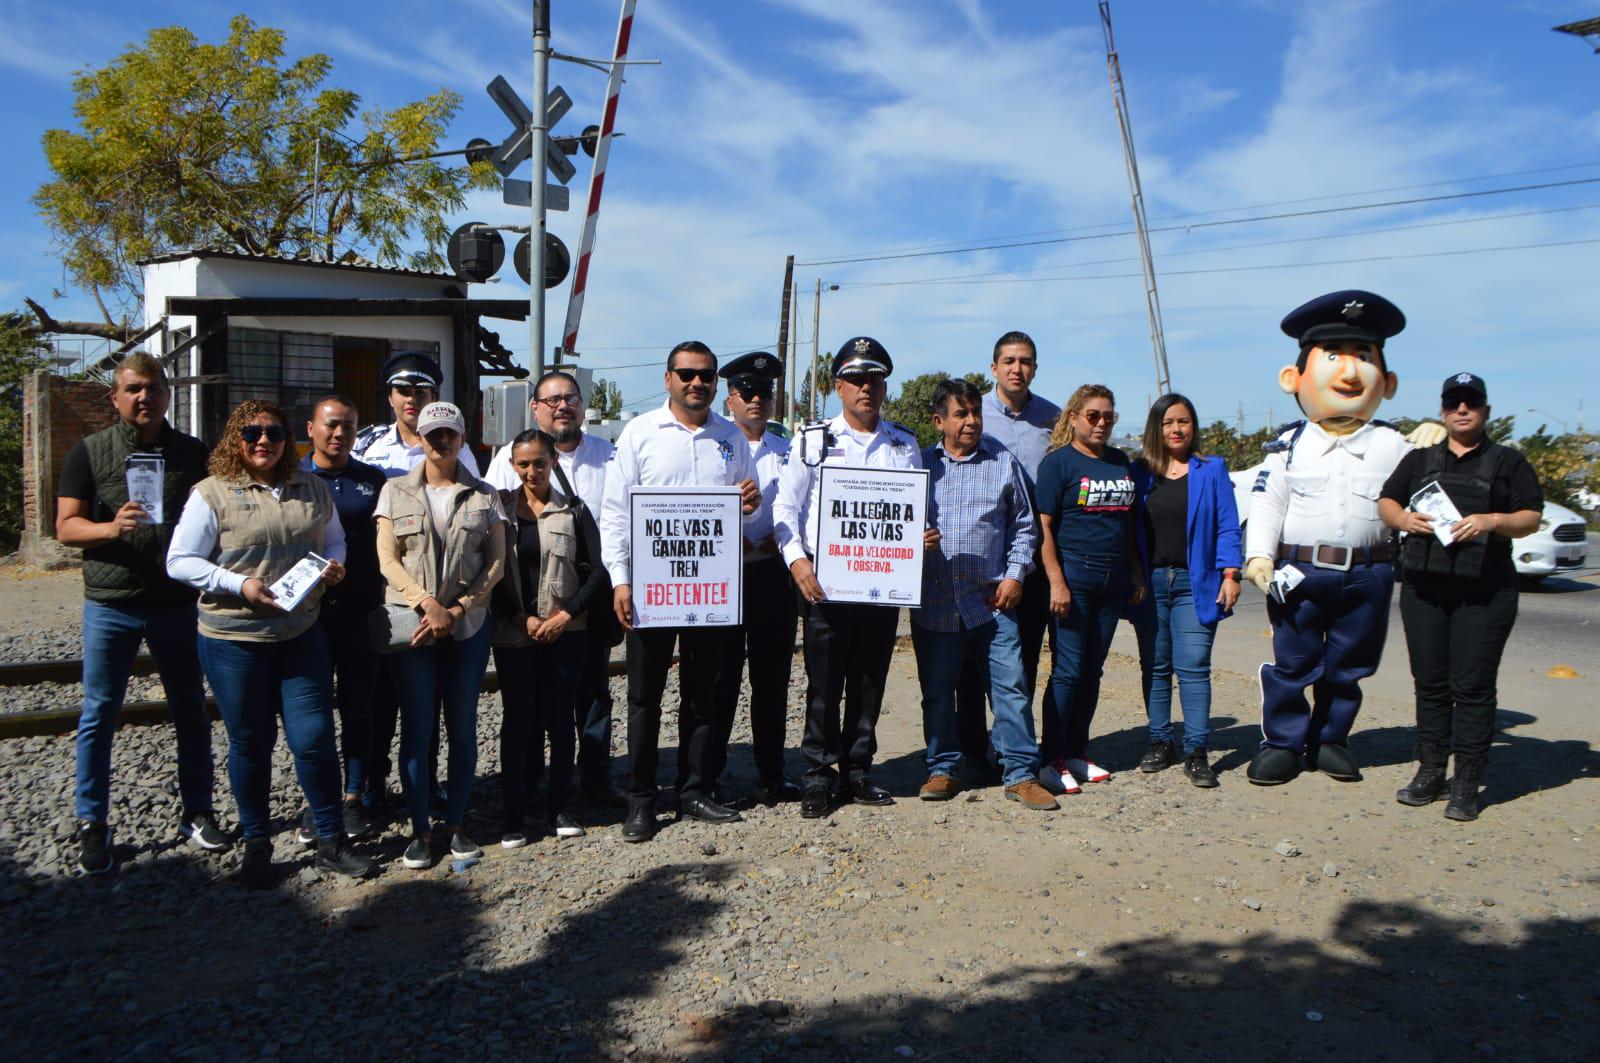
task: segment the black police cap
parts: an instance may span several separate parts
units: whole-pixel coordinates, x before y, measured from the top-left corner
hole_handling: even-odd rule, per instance
[[[1340,340],[1364,341],[1382,347],[1387,339],[1403,330],[1406,323],[1405,316],[1395,304],[1374,293],[1361,290],[1342,290],[1318,297],[1291,311],[1281,322],[1282,331],[1299,342],[1302,348]]]
[[[783,371],[783,362],[769,352],[758,351],[744,354],[729,361],[720,368],[719,375],[728,381],[731,386],[751,386],[764,387],[781,378]]]
[[[1482,378],[1469,372],[1461,372],[1446,378],[1442,386],[1441,393],[1442,399],[1454,393],[1468,392],[1476,395],[1482,400],[1488,400],[1486,385]]]
[[[437,392],[442,386],[443,374],[438,362],[428,355],[415,352],[400,352],[391,356],[383,365],[381,374],[386,386],[403,385],[419,385],[432,387]]]
[[[879,375],[886,378],[892,373],[893,367],[892,359],[881,343],[870,337],[861,336],[851,338],[841,345],[831,362],[831,375],[836,378],[870,375]]]

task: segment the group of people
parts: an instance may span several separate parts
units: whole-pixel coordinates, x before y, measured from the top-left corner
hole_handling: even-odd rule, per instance
[[[363,878],[374,864],[352,844],[387,823],[389,757],[397,726],[409,869],[482,854],[464,828],[477,769],[478,700],[492,655],[500,693],[501,846],[585,833],[571,806],[574,777],[591,805],[624,807],[623,840],[651,840],[664,804],[684,818],[722,824],[742,818],[722,786],[741,691],[747,687],[757,801],[821,818],[842,802],[887,806],[895,799],[871,778],[899,607],[829,600],[816,576],[822,466],[927,471],[921,605],[910,613],[927,750],[921,800],[949,800],[965,785],[999,782],[1006,798],[1037,811],[1112,777],[1089,750],[1103,666],[1119,620],[1138,633],[1150,740],[1138,769],[1154,773],[1179,762],[1195,787],[1219,785],[1209,756],[1211,644],[1249,577],[1267,593],[1277,661],[1262,667],[1264,745],[1249,767],[1250,782],[1278,785],[1308,766],[1337,779],[1360,778],[1346,743],[1360,703],[1359,679],[1376,669],[1396,567],[1406,570],[1401,602],[1417,691],[1419,770],[1398,800],[1421,805],[1448,795],[1450,818],[1473,818],[1492,729],[1496,668],[1517,609],[1508,540],[1538,525],[1539,485],[1520,454],[1486,441],[1487,389],[1475,374],[1453,376],[1442,393],[1443,440],[1417,449],[1371,415],[1396,388],[1382,346],[1405,322],[1396,307],[1369,292],[1338,292],[1304,305],[1283,321],[1301,354],[1279,377],[1307,417],[1281,434],[1256,478],[1245,541],[1226,463],[1203,453],[1195,404],[1175,393],[1155,402],[1133,455],[1110,444],[1118,416],[1109,388],[1084,384],[1059,408],[1033,391],[1039,351],[1022,331],[995,342],[988,394],[963,378],[944,379],[932,394],[933,446],[881,415],[893,359],[871,336],[847,340],[830,365],[842,412],[793,441],[769,427],[782,361],[761,351],[721,364],[704,343],[682,342],[667,355],[665,404],[628,422],[614,445],[585,431],[579,384],[559,368],[534,381],[531,427],[495,452],[480,477],[460,408],[439,399],[443,373],[427,355],[398,354],[383,368],[394,421],[361,431],[356,403],[338,394],[319,398],[304,429],[311,448],[298,458],[286,411],[262,399],[235,407],[211,451],[165,422],[170,393],[159,361],[138,353],[118,365],[111,394],[119,423],[78,443],[60,477],[57,538],[84,550],[84,702],[76,746],[79,865],[95,875],[114,866],[108,813],[112,735],[139,643],[149,644],[174,714],[184,838],[212,852],[232,845],[216,818],[202,672],[222,713],[247,885],[272,882],[271,761],[280,719],[306,805],[295,832],[322,870]],[[636,627],[630,498],[636,487],[736,486],[742,512],[743,614],[735,626]],[[626,641],[628,781],[625,794],[611,788],[610,653]],[[804,774],[785,777],[785,719],[797,631],[805,665]],[[661,708],[677,654],[678,752],[668,801],[658,783]],[[165,463],[157,514],[129,498],[127,463],[155,455]],[[1046,630],[1052,650],[1035,733],[1032,699]],[[320,572],[309,592],[279,582],[308,557]],[[1448,494],[1460,517],[1412,501],[1430,484]],[[545,819],[531,820],[532,795],[546,776]],[[440,729],[448,742],[443,787],[437,782]],[[1172,717],[1174,677],[1182,710],[1181,747]],[[727,382],[726,417],[712,410],[720,379]]]

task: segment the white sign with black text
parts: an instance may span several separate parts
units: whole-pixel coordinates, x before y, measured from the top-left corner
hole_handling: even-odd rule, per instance
[[[636,486],[630,491],[633,619],[638,628],[731,626],[741,622],[743,565],[742,502],[738,486]]]
[[[862,468],[824,464],[819,469],[819,532],[816,546],[815,575],[827,601],[913,607],[920,607],[929,476],[926,470]]]

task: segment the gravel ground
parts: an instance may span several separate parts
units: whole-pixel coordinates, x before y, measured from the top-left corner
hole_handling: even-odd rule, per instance
[[[1406,706],[1368,702],[1356,748],[1368,778],[1351,786],[1312,776],[1270,791],[1244,785],[1242,768],[1256,740],[1253,683],[1229,672],[1216,676],[1218,791],[1194,791],[1176,770],[1145,776],[1131,770],[1144,744],[1134,662],[1113,655],[1095,728],[1097,756],[1118,774],[1049,814],[1026,812],[991,787],[936,805],[910,799],[923,778],[914,661],[901,652],[891,671],[876,779],[903,797],[894,808],[843,807],[826,820],[802,821],[795,806],[747,809],[743,824],[668,823],[651,845],[622,844],[615,814],[577,806],[589,835],[508,852],[496,847],[498,698],[480,703],[480,777],[468,830],[488,846],[484,862],[464,872],[403,870],[399,828],[367,847],[382,861],[376,880],[353,884],[320,878],[281,833],[279,888],[251,894],[227,881],[236,856],[209,857],[178,842],[170,729],[129,727],[118,734],[113,795],[119,871],[103,880],[71,875],[71,737],[0,741],[0,934],[7,944],[0,974],[8,1054],[27,1056],[447,1058],[476,1049],[539,1057],[663,1059],[927,1059],[1059,1054],[1161,1059],[1190,1054],[1301,1057],[1578,1059],[1591,1054],[1600,983],[1588,975],[1600,937],[1596,760],[1587,742],[1500,745],[1482,820],[1448,825],[1440,808],[1402,809],[1391,794],[1408,776]],[[745,794],[753,780],[742,710],[731,751],[729,790]],[[280,742],[274,809],[285,830],[300,804]],[[791,689],[790,771],[798,775],[800,682]],[[221,767],[226,741],[219,725],[214,734],[222,818],[234,819]]]

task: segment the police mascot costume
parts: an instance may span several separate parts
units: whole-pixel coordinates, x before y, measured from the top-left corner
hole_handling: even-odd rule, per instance
[[[1360,680],[1376,672],[1385,640],[1394,575],[1387,530],[1377,514],[1380,490],[1412,443],[1392,427],[1372,419],[1381,403],[1395,395],[1398,380],[1386,361],[1385,342],[1404,328],[1405,316],[1392,302],[1372,292],[1349,290],[1322,295],[1286,315],[1280,328],[1299,343],[1299,359],[1278,373],[1281,390],[1295,396],[1306,420],[1287,426],[1267,448],[1267,457],[1253,485],[1246,534],[1246,576],[1267,595],[1275,660],[1261,667],[1263,745],[1248,767],[1248,781],[1261,785],[1289,783],[1305,766],[1342,781],[1359,780],[1360,772],[1347,744],[1361,704]],[[1415,442],[1436,442],[1443,429],[1427,424],[1412,435]]]

